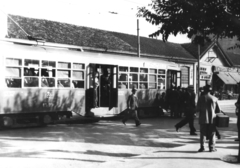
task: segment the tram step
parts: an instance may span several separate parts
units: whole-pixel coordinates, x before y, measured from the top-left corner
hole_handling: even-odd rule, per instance
[[[94,114],[94,116],[102,117],[114,115],[115,113],[115,108],[112,108],[110,111],[108,107],[98,107],[100,108],[95,108],[91,109],[91,112],[95,113]]]

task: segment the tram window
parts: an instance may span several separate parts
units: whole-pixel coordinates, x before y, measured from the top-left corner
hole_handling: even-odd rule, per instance
[[[120,89],[127,89],[128,87],[128,81],[127,83],[128,79],[128,74],[120,73],[119,76],[118,82],[119,80],[118,87]]]
[[[133,88],[133,87],[137,89],[138,87],[138,83],[136,82],[130,82],[129,84],[129,88]]]
[[[128,67],[123,67],[119,66],[119,71],[122,72],[128,72]]]
[[[64,78],[70,78],[70,70],[58,70],[57,73],[57,77]]]
[[[128,87],[128,83],[126,82],[118,82],[118,88],[121,89],[127,89]]]
[[[21,77],[21,68],[13,67],[7,67],[6,70],[6,76],[11,77]]]
[[[24,68],[24,76],[39,76],[39,72],[38,68]]]
[[[39,86],[38,82],[39,84],[39,79],[36,77],[24,77],[24,87],[37,87]]]
[[[72,87],[75,88],[84,88],[84,81],[80,81],[74,80],[72,82]]]
[[[165,70],[159,69],[158,72],[158,74],[165,74]]]
[[[81,69],[81,70],[85,69],[85,65],[80,63],[73,63],[73,69]]]
[[[140,89],[147,89],[148,88],[148,84],[146,83],[140,83]]]
[[[68,79],[58,79],[58,83],[57,84],[58,88],[65,87],[70,87],[70,80]]]
[[[15,78],[5,78],[6,86],[9,88],[21,88],[21,79]]]
[[[148,73],[148,69],[146,68],[140,68],[140,73]]]
[[[147,82],[148,80],[148,75],[146,74],[140,74],[140,81],[142,81]]]
[[[157,69],[149,69],[149,73],[153,74],[157,74]]]
[[[157,82],[156,75],[149,75],[149,82],[152,83],[156,83]]]
[[[48,77],[57,77],[55,75],[57,74],[55,72],[57,71],[55,69],[49,70],[51,69],[41,69],[41,76]]]
[[[158,75],[158,89],[165,89],[165,76],[163,75]]]
[[[84,77],[84,72],[82,71],[73,71],[73,74],[72,75],[73,79],[82,79],[83,81]]]
[[[55,68],[56,66],[56,62],[54,61],[49,61],[43,60],[42,63],[42,67],[50,67]]]
[[[41,83],[41,87],[55,87],[55,78],[50,78],[42,77]]]
[[[149,89],[156,89],[157,88],[157,84],[155,83],[149,83]]]
[[[25,66],[29,66],[32,67],[30,66],[37,67],[39,66],[39,60],[26,59],[25,58],[24,63]]]
[[[58,68],[63,68],[67,69],[71,68],[71,63],[65,62],[58,62]]]
[[[130,73],[129,76],[129,81],[138,81],[138,74],[134,74]]]
[[[21,59],[11,58],[6,58],[6,65],[19,66],[23,65],[22,64],[22,60]]]
[[[128,79],[128,74],[126,74],[120,73],[119,75],[119,79],[117,80],[122,81],[127,81]]]
[[[130,67],[130,72],[139,72],[138,68],[134,67]]]

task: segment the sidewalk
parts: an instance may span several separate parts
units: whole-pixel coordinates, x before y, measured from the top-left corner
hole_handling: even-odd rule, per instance
[[[238,142],[233,141],[237,136],[236,117],[234,114],[233,102],[228,101],[219,103],[223,109],[228,109],[226,113],[231,116],[229,128],[219,128],[219,131],[222,136],[222,140],[217,140],[216,146],[217,152],[212,153],[208,152],[207,143],[206,146],[207,152],[198,153],[199,146],[199,136],[190,136],[188,126],[183,127],[180,132],[176,132],[174,125],[181,119],[173,119],[168,117],[143,119],[141,127],[135,127],[134,121],[129,121],[125,127],[120,120],[108,121],[100,121],[95,123],[83,124],[68,124],[52,125],[42,128],[33,128],[12,130],[0,131],[0,149],[1,168],[33,168],[56,168],[76,168],[80,167],[121,168],[125,167],[134,168],[157,168],[161,167],[166,168],[185,168],[189,167],[194,168],[206,167],[217,168],[221,167],[232,168],[239,167],[240,164],[233,164],[223,161],[225,157],[231,155],[236,156],[238,153]],[[195,126],[199,135],[199,126],[196,118]]]

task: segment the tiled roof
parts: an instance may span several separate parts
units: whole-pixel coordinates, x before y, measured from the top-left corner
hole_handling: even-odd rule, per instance
[[[36,19],[24,17],[20,16],[10,15],[29,35],[36,37],[45,39],[47,42],[51,42],[63,44],[75,45],[85,47],[89,47],[106,49],[118,51],[123,52],[132,52],[137,53],[137,36],[133,35],[126,34],[113,32],[80,26],[52,21],[40,19]],[[143,37],[140,37],[141,51],[142,54],[151,55],[165,56],[170,57],[175,57],[185,59],[185,60],[194,59],[194,57],[189,53],[179,44],[164,42],[160,40]],[[14,38],[23,39],[27,39],[21,29],[8,18],[8,33],[10,37]]]
[[[193,43],[184,43],[186,44],[181,44],[184,49],[185,49],[192,55],[197,59],[199,54],[198,53],[198,45],[197,45]],[[203,55],[205,51],[206,53],[206,51],[212,43],[213,42],[207,42],[203,45],[205,46],[200,46],[200,55],[203,56],[202,53]]]
[[[221,47],[219,48],[223,49],[224,54],[223,56],[222,53],[217,47],[213,47],[214,51],[219,55],[222,55],[223,59],[222,57],[221,60],[224,64],[226,66],[240,66],[240,54],[229,52],[228,51],[226,47],[224,48],[222,48],[222,47],[221,43],[216,43]],[[182,44],[182,48],[183,47],[196,58],[198,58],[198,46],[194,44],[190,43],[184,43],[186,44]],[[201,55],[202,56],[204,55],[206,51],[210,46],[213,43],[208,42],[203,46],[200,47]],[[228,62],[230,62],[230,65],[229,64]]]
[[[231,48],[235,46],[235,44],[236,44],[240,45],[240,43],[237,38],[238,37],[235,37],[231,38],[224,38],[218,39],[218,41],[221,46],[224,50],[225,51],[230,53],[231,51],[231,53],[240,54],[240,48],[233,48],[235,49]]]
[[[229,59],[230,59],[234,66],[240,66],[240,54],[238,54],[230,52],[225,52]]]

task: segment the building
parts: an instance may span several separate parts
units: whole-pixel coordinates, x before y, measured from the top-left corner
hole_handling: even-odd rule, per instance
[[[200,88],[207,84],[211,84],[215,93],[219,98],[224,99],[237,98],[239,91],[238,84],[240,81],[240,54],[233,53],[228,51],[226,45],[224,45],[224,50],[222,46],[224,43],[222,39],[220,44],[216,39],[211,42],[205,43],[205,45],[200,47]],[[198,59],[199,55],[197,46],[191,43],[182,44],[183,47],[197,59]]]

